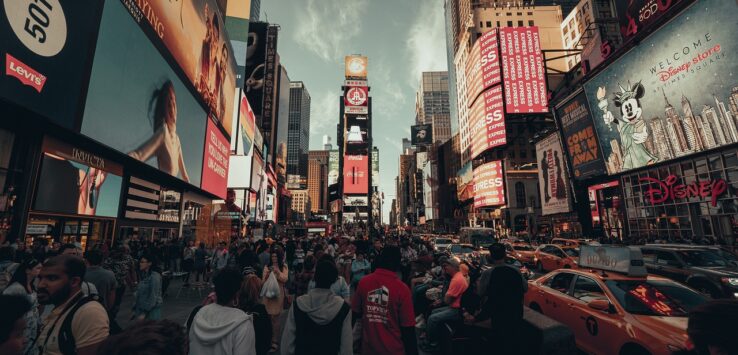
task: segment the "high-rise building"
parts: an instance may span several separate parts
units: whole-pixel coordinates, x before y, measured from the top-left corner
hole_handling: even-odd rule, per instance
[[[581,54],[566,56],[567,70],[571,70],[575,66],[584,58],[586,70],[591,70],[603,61],[613,50],[621,45],[622,41],[616,13],[611,0],[582,0],[578,2],[572,1],[576,5],[568,9],[562,4],[562,10],[565,17],[561,25],[561,34],[564,49],[581,49]]]
[[[311,204],[310,211],[316,214],[324,214],[328,213],[328,182],[329,150],[321,150],[313,151],[309,151],[308,165],[307,186]]]
[[[423,72],[420,82],[419,88],[416,94],[416,124],[432,124],[433,143],[444,144],[451,136],[451,132],[449,96],[449,76],[447,71],[437,71],[435,72]]]
[[[251,4],[250,5],[250,21],[254,22],[259,21],[260,15],[261,4],[261,0],[250,0]],[[237,2],[233,0],[232,0],[231,2]]]
[[[324,135],[323,138],[323,149],[327,151],[329,151],[333,149],[331,141],[331,137],[328,135]]]
[[[677,156],[683,155],[691,152],[687,135],[681,120],[674,107],[669,102],[664,92],[665,106],[665,111],[667,127],[667,131],[670,137],[676,138],[674,149]]]
[[[292,208],[293,212],[297,214],[297,220],[305,220],[307,215],[310,210],[311,201],[310,200],[309,193],[307,189],[300,189],[298,190],[291,190],[292,200]]]
[[[287,144],[287,175],[299,175],[301,180],[306,180],[308,173],[308,157],[309,145],[310,123],[310,115],[311,99],[308,91],[303,82],[300,81],[290,82],[290,95],[289,124]]]

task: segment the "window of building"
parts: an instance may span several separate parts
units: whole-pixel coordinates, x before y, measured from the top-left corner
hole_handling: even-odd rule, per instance
[[[525,208],[526,206],[526,195],[525,186],[523,182],[519,181],[515,183],[515,189],[516,203],[518,208]]]
[[[506,13],[506,16],[512,16],[512,14],[513,13],[510,12]]]
[[[484,22],[480,21],[479,26],[480,28],[483,27],[483,23]]]
[[[513,21],[507,21],[507,26],[509,27],[513,27]]]
[[[496,21],[496,24],[498,28],[502,26],[500,26],[500,21]]]
[[[486,26],[489,28],[493,27],[492,26],[492,22],[490,21],[486,21]]]
[[[528,17],[529,16],[532,16],[534,14],[531,12],[527,12]]]
[[[533,20],[529,20],[528,23],[529,26],[534,26],[534,22]]]
[[[518,20],[518,26],[520,27],[524,26],[524,24],[523,20]]]
[[[522,12],[517,12],[517,16],[522,16]]]

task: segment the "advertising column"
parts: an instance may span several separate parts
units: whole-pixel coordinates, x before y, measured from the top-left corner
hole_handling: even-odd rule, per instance
[[[570,210],[569,190],[564,158],[558,134],[554,133],[545,138],[536,144],[537,161],[539,169],[538,178],[540,189],[540,194],[542,201],[542,211],[544,215],[569,212]]]

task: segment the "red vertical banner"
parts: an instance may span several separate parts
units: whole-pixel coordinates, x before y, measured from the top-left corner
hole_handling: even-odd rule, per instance
[[[220,131],[210,118],[208,120],[206,135],[201,187],[204,190],[214,194],[219,197],[225,199],[226,197],[228,170],[229,166],[230,144],[228,140]]]
[[[481,165],[473,170],[473,180],[474,186],[473,190],[474,198],[474,208],[505,205],[505,194],[502,161],[493,161]]]
[[[506,144],[506,135],[505,116],[503,108],[503,100],[502,89],[499,85],[484,92],[472,107],[470,114],[473,129],[471,145],[472,160],[486,150],[494,147],[501,146]]]
[[[368,178],[369,174],[368,167],[368,156],[362,155],[344,155],[344,167],[343,190],[344,194],[368,194]]]
[[[500,29],[500,49],[502,61],[502,70],[505,93],[506,113],[543,113],[548,112],[548,102],[543,55],[540,47],[539,32],[537,26],[529,27],[505,27]]]

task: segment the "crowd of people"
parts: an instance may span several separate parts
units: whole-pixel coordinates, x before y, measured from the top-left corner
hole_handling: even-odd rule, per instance
[[[83,252],[79,243],[28,248],[0,246],[0,354],[172,354],[388,354],[451,353],[458,334],[465,333],[475,341],[465,349],[474,353],[517,354],[523,341],[523,296],[528,286],[518,269],[505,263],[506,251],[500,243],[490,245],[488,260],[466,260],[434,250],[432,242],[418,237],[394,235],[382,238],[314,237],[230,241],[213,245],[175,240],[159,243],[131,241],[114,246],[96,245]],[[689,333],[696,351],[722,349],[728,354],[738,348],[732,336],[705,319],[719,311],[722,322],[738,320],[738,306],[735,302],[714,302],[691,315]],[[161,318],[167,279],[174,272],[182,275],[183,284],[203,283],[213,290],[201,303],[193,308],[184,324]],[[134,290],[130,325],[123,330],[116,322],[126,290]]]

